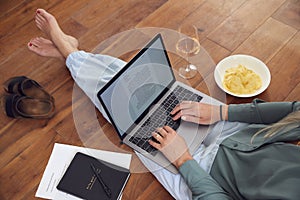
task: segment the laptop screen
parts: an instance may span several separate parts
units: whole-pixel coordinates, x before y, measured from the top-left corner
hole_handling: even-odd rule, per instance
[[[151,106],[155,104],[172,84],[176,81],[165,49],[163,44],[161,35],[159,34],[153,38],[149,44],[144,48],[101,89],[98,93],[98,97],[101,103],[115,128],[122,139],[127,135],[125,133],[132,129],[142,118],[147,112]]]

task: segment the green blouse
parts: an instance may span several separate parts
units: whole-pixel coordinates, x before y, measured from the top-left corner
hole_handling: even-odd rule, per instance
[[[228,120],[250,123],[250,125],[232,136],[224,140],[220,146],[209,175],[193,160],[187,161],[181,166],[179,170],[192,192],[193,199],[211,199],[215,200],[228,199],[290,199],[295,200],[300,198],[300,147],[286,142],[300,140],[300,124],[289,130],[284,129],[274,136],[270,138],[264,138],[264,133],[256,136],[252,143],[250,142],[253,135],[259,130],[269,124],[276,122],[292,112],[300,109],[300,102],[275,102],[269,103],[256,99],[252,103],[248,104],[229,105],[228,114]]]

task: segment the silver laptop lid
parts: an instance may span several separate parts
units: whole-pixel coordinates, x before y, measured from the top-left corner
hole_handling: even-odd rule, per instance
[[[97,96],[105,110],[105,111],[122,140],[138,123],[151,107],[153,105],[157,102],[176,80],[172,70],[171,65],[160,34],[158,34],[123,68],[98,92]]]

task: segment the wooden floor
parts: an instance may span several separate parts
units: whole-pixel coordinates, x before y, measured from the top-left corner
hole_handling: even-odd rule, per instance
[[[83,146],[83,142],[79,136],[72,112],[77,109],[85,117],[85,112],[81,105],[91,105],[84,95],[72,102],[74,82],[63,62],[53,59],[36,56],[27,49],[26,44],[31,38],[42,35],[35,25],[33,19],[36,8],[42,7],[56,16],[64,31],[79,39],[81,49],[89,51],[95,48],[97,44],[115,34],[137,27],[162,27],[176,30],[183,21],[189,21],[193,23],[201,30],[200,35],[201,44],[209,52],[216,63],[225,57],[234,54],[247,54],[255,56],[267,64],[271,72],[272,79],[269,88],[258,97],[268,101],[300,100],[300,0],[191,0],[187,1],[175,0],[84,0],[77,1],[69,0],[23,0],[14,0],[8,1],[0,0],[0,83],[13,76],[25,75],[39,82],[48,91],[53,95],[56,101],[56,116],[50,120],[14,119],[9,118],[1,111],[0,118],[0,199],[5,200],[35,199],[35,194],[55,142]],[[123,200],[142,199],[173,199],[156,180],[153,175],[148,173],[133,173],[125,189]],[[233,103],[250,102],[252,98],[239,99],[227,95],[225,103]],[[97,112],[99,123],[111,129],[102,116]],[[91,132],[98,130],[86,120],[84,124]],[[114,141],[118,141],[109,130],[106,136]],[[143,165],[133,156],[133,163],[137,166]],[[103,142],[100,137],[96,142]],[[213,77],[211,72],[208,77]],[[3,89],[0,94],[5,94]],[[121,147],[127,151],[127,147]]]

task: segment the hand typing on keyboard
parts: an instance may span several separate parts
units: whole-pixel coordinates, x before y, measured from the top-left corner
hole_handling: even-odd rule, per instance
[[[157,132],[153,132],[152,135],[158,143],[152,140],[149,140],[150,145],[159,150],[167,157],[169,161],[175,165],[175,167],[179,168],[182,164],[188,160],[189,160],[193,159],[190,153],[189,152],[188,148],[184,139],[179,135],[173,129],[168,126],[163,126],[165,127],[159,128],[155,131]]]
[[[193,122],[195,123],[209,125],[207,124],[212,124],[220,120],[220,115],[220,106],[216,105],[207,104],[198,102],[188,101],[183,101],[183,102],[179,104],[171,111],[171,115],[173,115],[173,120],[177,120],[180,118],[185,121]],[[226,115],[228,107],[229,106],[225,105],[221,107],[223,115],[222,120],[226,120],[227,119],[227,115]]]

